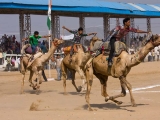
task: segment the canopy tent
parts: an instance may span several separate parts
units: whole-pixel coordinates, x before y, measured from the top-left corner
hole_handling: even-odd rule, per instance
[[[159,18],[160,16],[160,4],[155,5],[147,4],[140,4],[128,3],[114,2],[110,2],[103,0],[53,0],[52,7],[52,11],[57,13],[58,15],[65,16],[76,16],[78,12],[79,13],[83,13],[84,16],[102,16],[105,14],[109,14],[113,17],[123,17],[124,15],[137,17],[141,17],[145,18],[146,17]],[[48,9],[48,4],[47,0],[1,0],[0,3],[0,14],[18,14],[23,11],[23,13],[38,14],[46,14],[46,13]]]

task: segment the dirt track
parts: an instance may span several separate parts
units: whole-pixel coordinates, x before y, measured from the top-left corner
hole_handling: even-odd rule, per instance
[[[160,62],[154,62],[150,63],[143,63],[133,68],[128,76],[128,81],[132,84],[133,88],[133,94],[137,104],[137,107],[131,107],[129,95],[128,93],[126,97],[116,99],[123,101],[122,105],[118,106],[114,103],[110,101],[106,103],[101,95],[101,90],[99,81],[95,77],[93,84],[90,99],[91,107],[95,110],[90,113],[87,109],[87,105],[85,99],[84,93],[77,93],[69,80],[67,82],[67,87],[68,95],[63,95],[63,88],[62,81],[56,81],[44,82],[41,86],[41,91],[40,95],[36,95],[34,91],[29,87],[28,79],[28,75],[26,76],[25,87],[25,94],[21,95],[19,94],[20,90],[20,86],[21,74],[17,72],[0,72],[0,120],[107,120],[105,119],[112,120],[160,120],[160,111],[159,113],[160,105]],[[109,95],[115,95],[120,93],[120,89],[119,80],[109,77],[108,86],[108,91]],[[76,78],[77,78],[76,84],[80,85],[82,82],[77,74]],[[33,104],[37,111],[30,111],[31,104]],[[54,69],[52,72],[52,77],[56,77],[56,72]]]

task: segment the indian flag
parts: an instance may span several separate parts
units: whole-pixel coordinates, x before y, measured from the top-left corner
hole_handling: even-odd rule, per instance
[[[49,30],[51,29],[51,4],[52,6],[51,0],[49,0],[48,13],[47,21],[47,25]]]

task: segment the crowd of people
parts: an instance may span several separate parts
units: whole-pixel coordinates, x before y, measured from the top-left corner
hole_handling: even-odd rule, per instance
[[[9,35],[11,36],[4,34],[0,39],[0,47],[2,51],[7,53],[8,54],[20,54],[20,44],[16,39],[15,35]]]
[[[0,39],[0,64],[1,66],[4,62],[4,59],[7,53],[8,54],[20,54],[20,43],[16,41],[16,39],[15,35],[9,35],[11,36],[4,34]]]

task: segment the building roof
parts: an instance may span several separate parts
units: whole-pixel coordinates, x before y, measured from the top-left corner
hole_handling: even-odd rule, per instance
[[[53,11],[65,14],[66,13],[79,13],[88,14],[101,15],[106,14],[124,16],[124,15],[142,17],[160,17],[160,4],[141,4],[127,3],[115,2],[111,2],[104,0],[52,0],[52,11]],[[3,11],[0,12],[1,14],[6,11],[12,10],[7,13],[13,14],[11,13],[10,12],[17,12],[14,14],[16,14],[20,11],[26,11],[30,13],[31,12],[32,14],[32,11],[42,11],[46,14],[47,9],[48,11],[48,0],[0,0],[0,9],[4,11],[2,12]]]

